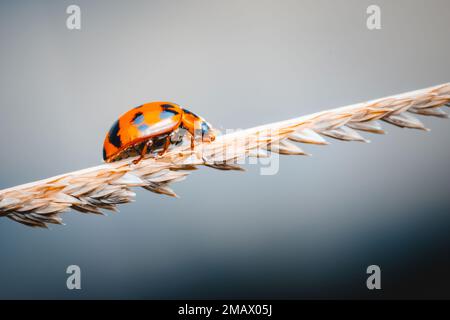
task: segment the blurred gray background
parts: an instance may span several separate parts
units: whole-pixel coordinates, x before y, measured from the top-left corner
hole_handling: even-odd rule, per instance
[[[244,128],[450,81],[450,1],[380,1],[254,0],[226,1],[21,1],[0,1],[1,58],[0,63],[0,163],[0,189],[101,163],[103,137],[115,119],[128,109],[148,101],[167,100],[186,106],[219,128]],[[66,226],[54,226],[49,230],[32,229],[4,218],[0,220],[0,298],[352,298],[450,298],[449,254],[450,238],[450,145],[450,121],[424,118],[430,133],[387,126],[388,136],[367,135],[372,144],[333,142],[329,147],[305,147],[314,157],[282,157],[278,175],[261,177],[257,166],[247,166],[247,173],[223,172],[203,168],[173,187],[182,198],[176,200],[137,189],[137,202],[119,207],[121,212],[103,217],[70,212],[63,215]],[[72,3],[82,7],[82,30],[70,32],[66,27],[66,7]],[[366,7],[377,3],[382,9],[382,30],[370,32],[366,27]],[[375,292],[366,290],[366,268],[375,263],[382,269],[382,290]],[[78,264],[82,271],[82,291],[66,290],[66,266]]]

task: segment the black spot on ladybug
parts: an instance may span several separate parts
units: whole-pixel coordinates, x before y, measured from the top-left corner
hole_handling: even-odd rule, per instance
[[[162,111],[160,114],[160,119],[166,119],[179,114],[179,113],[173,105],[167,104],[162,104],[161,107],[162,107]]]
[[[178,112],[176,110],[175,106],[174,106],[170,104],[162,104],[161,106],[164,111],[171,112],[174,114],[178,114]]]
[[[120,128],[118,119],[113,125],[110,130],[109,133],[109,142],[115,146],[115,147],[120,148],[122,144],[118,134]]]
[[[107,157],[105,148],[103,148],[103,160],[105,160],[106,162]]]
[[[134,116],[132,120],[130,121],[133,123],[134,123],[137,121],[135,120],[143,116],[143,113],[141,112],[137,112]],[[140,123],[143,121],[138,121],[138,123]]]
[[[197,118],[199,118],[197,115],[190,111],[186,109],[182,109],[184,113],[189,114],[187,115],[191,115]]]

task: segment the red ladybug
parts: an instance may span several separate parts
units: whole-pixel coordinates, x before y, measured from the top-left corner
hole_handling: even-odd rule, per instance
[[[170,145],[178,144],[182,142],[183,138],[187,132],[191,138],[191,148],[194,149],[194,137],[201,135],[203,142],[211,142],[215,140],[215,133],[211,126],[202,118],[183,108],[174,103],[166,102],[151,102],[132,109],[125,113],[113,124],[104,141],[103,152],[103,158],[105,162],[112,162],[134,156],[140,155],[139,158],[133,161],[135,164],[142,160],[147,153],[152,153],[159,150],[158,156],[164,154],[168,149]]]

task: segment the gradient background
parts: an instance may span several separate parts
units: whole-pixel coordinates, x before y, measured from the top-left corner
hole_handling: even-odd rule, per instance
[[[146,101],[167,100],[186,106],[220,128],[244,128],[450,81],[450,1],[361,1],[284,1],[248,0],[232,1],[0,1],[0,112],[0,189],[100,163],[104,135],[119,114]],[[0,298],[442,298],[450,298],[450,196],[450,121],[424,118],[424,122],[433,130],[429,133],[387,126],[388,136],[367,135],[372,144],[334,142],[330,147],[305,147],[314,157],[282,157],[278,175],[261,177],[257,166],[249,166],[246,173],[224,172],[203,168],[173,187],[182,198],[174,199],[138,190],[137,202],[120,207],[121,212],[103,217],[70,212],[63,215],[66,226],[52,226],[50,230],[31,229],[5,218],[0,220]],[[369,31],[366,27],[366,7],[375,3],[382,7],[382,31]],[[77,3],[82,9],[82,31],[66,30],[66,6]],[[377,263],[382,269],[382,291],[366,290],[366,267]],[[66,290],[66,266],[76,264],[82,268],[82,290]]]

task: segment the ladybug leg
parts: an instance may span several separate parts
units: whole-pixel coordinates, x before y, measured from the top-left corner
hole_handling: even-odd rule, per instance
[[[195,142],[194,135],[191,135],[190,146],[191,150],[194,150],[195,145],[194,142]]]
[[[158,156],[162,156],[166,152],[169,147],[171,142],[170,139],[170,135],[168,135],[165,141],[163,148],[163,150],[158,153]]]
[[[153,143],[152,140],[149,140],[149,141],[145,143],[143,147],[140,155],[138,159],[133,160],[133,164],[138,164],[145,156],[147,152],[149,147],[151,147]]]

